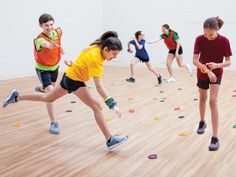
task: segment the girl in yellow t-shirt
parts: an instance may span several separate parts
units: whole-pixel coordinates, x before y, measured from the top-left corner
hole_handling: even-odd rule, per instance
[[[94,113],[96,121],[106,139],[107,148],[112,149],[126,141],[128,138],[128,136],[118,135],[112,135],[108,128],[103,116],[102,111],[102,107],[98,100],[93,97],[86,86],[85,82],[92,77],[94,81],[97,91],[104,100],[108,107],[116,112],[116,113],[120,119],[121,115],[118,107],[116,102],[113,98],[109,96],[103,85],[102,78],[104,63],[105,60],[109,61],[115,58],[119,53],[122,49],[122,45],[120,41],[116,32],[111,31],[107,31],[99,38],[95,41],[87,48],[80,53],[75,62],[72,62],[66,59],[65,62],[69,67],[65,72],[61,81],[59,85],[55,86],[49,93],[23,94],[22,95],[15,89],[10,92],[3,102],[3,107],[5,107],[9,104],[14,103],[25,100],[34,101],[48,102],[52,102],[68,93],[74,93],[78,98],[92,109]]]

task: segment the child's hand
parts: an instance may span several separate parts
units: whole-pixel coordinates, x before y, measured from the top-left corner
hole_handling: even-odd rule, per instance
[[[66,65],[70,67],[73,63],[73,62],[67,59],[65,59],[64,62]]]
[[[217,79],[216,75],[211,71],[209,69],[207,73],[211,83],[215,83],[217,80]]]
[[[121,117],[121,113],[118,107],[119,106],[115,106],[113,109],[113,110],[117,115],[120,119]]]
[[[134,52],[130,49],[127,49],[127,52],[132,53]]]
[[[206,63],[206,66],[210,69],[212,70],[218,68],[218,64],[217,64],[213,62],[209,62],[211,63]]]

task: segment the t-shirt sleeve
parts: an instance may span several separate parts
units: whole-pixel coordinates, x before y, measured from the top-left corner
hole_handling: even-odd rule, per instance
[[[131,44],[135,45],[135,41],[133,40],[131,40],[130,43]]]
[[[36,39],[36,48],[37,50],[41,50],[43,47],[41,45],[43,41],[44,43],[45,39],[41,37],[40,37]]]
[[[196,38],[194,45],[194,52],[192,53],[196,54],[199,54],[200,52],[199,39],[200,38]]]
[[[179,38],[178,34],[174,33],[173,37],[175,41],[179,39]]]
[[[232,54],[229,40],[227,38],[225,41],[225,49],[224,56],[227,57],[232,56]]]

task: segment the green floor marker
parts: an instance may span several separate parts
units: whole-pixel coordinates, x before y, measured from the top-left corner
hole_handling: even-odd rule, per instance
[[[236,124],[232,126],[234,127],[232,128],[236,128]]]
[[[165,100],[160,100],[160,102],[165,102]]]

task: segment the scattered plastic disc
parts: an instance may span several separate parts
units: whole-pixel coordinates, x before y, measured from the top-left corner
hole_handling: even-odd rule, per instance
[[[178,88],[178,90],[182,90],[182,88]]]
[[[13,125],[13,127],[18,128],[22,127],[21,126],[21,123],[19,122],[15,122]]]
[[[72,110],[67,110],[64,112],[72,112]]]
[[[182,119],[186,116],[180,116],[177,118]]]
[[[236,124],[232,126],[234,127],[232,128],[236,128]]]
[[[136,111],[133,109],[129,109],[129,113],[134,113]]]
[[[232,95],[232,97],[236,97],[236,95]]]
[[[153,118],[155,120],[160,120],[160,116],[158,115]]]
[[[161,99],[165,100],[168,98],[165,97]]]
[[[165,100],[160,100],[160,102],[165,102]]]
[[[164,91],[160,91],[160,93],[164,93]]]
[[[157,159],[157,154],[152,154],[148,155],[148,158],[151,159]]]
[[[76,101],[72,101],[69,103],[76,103]]]
[[[112,119],[110,118],[106,118],[104,119],[108,122],[112,121]]]
[[[236,90],[233,90],[233,92],[236,92]]]
[[[187,133],[183,131],[184,132],[180,132],[179,135],[180,136],[187,136]]]
[[[128,100],[133,100],[133,98],[129,97]]]
[[[153,98],[153,100],[157,100],[159,98]]]
[[[196,98],[194,98],[193,101],[198,101],[198,99]]]
[[[178,110],[180,110],[180,107],[176,107],[178,108],[173,109],[177,111]]]

